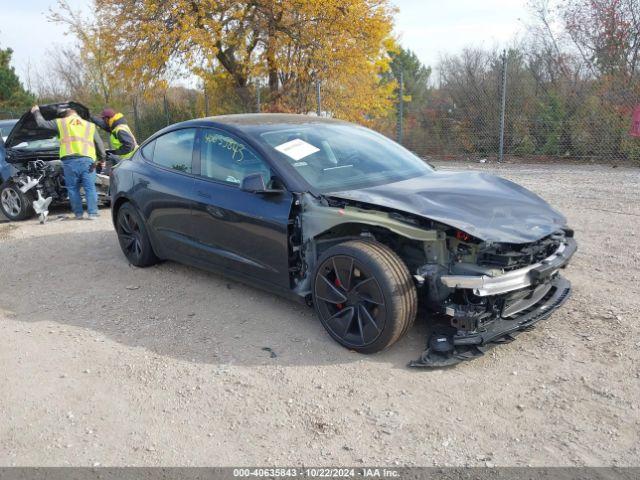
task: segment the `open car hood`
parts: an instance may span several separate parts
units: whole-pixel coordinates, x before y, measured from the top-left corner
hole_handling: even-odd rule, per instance
[[[566,225],[565,217],[534,193],[508,180],[489,174],[478,172],[462,172],[436,171],[427,175],[393,183],[349,191],[330,193],[329,196],[376,205],[384,206],[433,220],[459,229],[487,242],[516,243],[529,243],[540,239],[558,230]]]
[[[48,139],[52,137],[52,132],[37,127],[33,114],[28,110],[19,120],[8,135],[5,144],[6,148],[12,148],[23,142]],[[72,101],[67,102],[51,104],[40,106],[40,110],[45,120],[52,120],[58,117],[60,111],[69,108],[76,110],[81,117],[86,120],[90,120],[90,114],[88,109],[83,105]]]

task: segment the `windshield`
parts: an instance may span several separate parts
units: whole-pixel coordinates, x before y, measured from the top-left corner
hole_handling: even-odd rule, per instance
[[[59,148],[59,142],[58,138],[54,136],[54,137],[46,139],[40,139],[22,142],[18,144],[13,147],[14,150],[35,151],[47,150],[51,150]]]
[[[366,128],[353,125],[336,125],[317,124],[290,127],[264,132],[259,137],[274,151],[276,155],[289,163],[311,186],[322,192],[327,192],[366,187],[378,184],[389,183],[427,174],[432,171],[424,161],[396,143],[381,135]]]

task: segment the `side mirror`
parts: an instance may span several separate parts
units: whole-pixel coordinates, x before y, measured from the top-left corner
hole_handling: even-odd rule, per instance
[[[281,189],[267,189],[266,184],[265,186],[263,175],[260,173],[252,173],[245,176],[242,181],[240,187],[241,190],[253,193],[264,194],[278,194],[284,191]]]

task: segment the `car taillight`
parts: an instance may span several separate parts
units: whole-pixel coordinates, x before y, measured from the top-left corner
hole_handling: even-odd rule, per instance
[[[470,241],[472,237],[468,234],[460,230],[456,230],[455,234],[455,238],[461,241]]]

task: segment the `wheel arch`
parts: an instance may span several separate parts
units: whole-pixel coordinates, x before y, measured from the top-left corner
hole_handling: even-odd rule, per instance
[[[402,239],[400,238],[411,239],[384,226],[368,223],[364,223],[356,221],[346,221],[343,223],[339,223],[324,230],[313,236],[312,240],[316,242],[322,242],[333,239],[344,241],[356,239],[361,239],[369,237],[375,237],[375,233],[382,237]],[[382,243],[386,242],[378,240]]]
[[[420,264],[424,257],[422,246],[424,239],[409,235],[404,235],[393,229],[383,225],[353,221],[347,221],[328,228],[314,236],[311,240],[314,246],[314,264],[324,251],[337,244],[352,240],[368,240],[375,241],[384,245],[395,251],[409,269],[415,264]]]
[[[122,195],[116,198],[111,208],[112,216],[112,220],[115,230],[116,228],[117,216],[122,206],[128,203],[131,204],[141,218],[146,224],[146,219],[137,203],[131,198],[125,195]],[[152,231],[147,224],[147,228],[154,251],[157,251],[155,243],[155,239]]]
[[[146,220],[140,208],[134,200],[125,195],[121,195],[115,199],[111,208],[113,227],[117,232],[117,217],[120,210],[125,204],[131,204],[145,224],[151,245],[154,254],[160,258],[158,254],[161,250],[159,248],[153,231],[146,222]]]
[[[136,210],[143,220],[145,220],[145,216],[142,213],[142,211],[136,201],[129,197],[125,195],[121,195],[116,198],[111,207],[112,213],[112,219],[115,227],[116,222],[118,213],[120,208],[126,203],[130,203]]]
[[[126,203],[133,203],[128,197],[124,196],[121,196],[116,199],[111,208],[112,216],[112,221],[115,229],[117,218],[117,216],[120,208]]]

